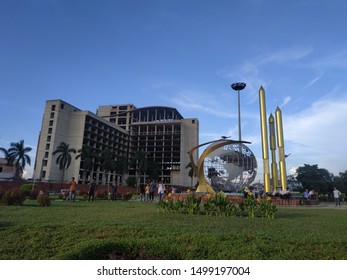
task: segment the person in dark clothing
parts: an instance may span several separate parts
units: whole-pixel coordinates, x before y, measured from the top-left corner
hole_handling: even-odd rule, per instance
[[[94,199],[94,197],[97,185],[96,184],[95,180],[92,180],[89,187],[88,196],[88,201],[93,201]]]
[[[111,198],[112,200],[116,200],[117,189],[118,187],[117,183],[114,184],[110,183],[110,186],[112,191]]]

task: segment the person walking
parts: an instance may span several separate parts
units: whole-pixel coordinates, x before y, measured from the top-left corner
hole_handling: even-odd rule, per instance
[[[69,201],[70,199],[73,203],[75,201],[76,193],[77,184],[74,177],[72,177],[72,179],[69,184],[70,187],[69,192]]]
[[[158,186],[158,191],[159,201],[161,201],[165,191],[165,188],[162,181],[161,180]]]
[[[145,188],[145,201],[149,201],[150,197],[150,187],[148,183],[146,183]]]
[[[117,190],[118,186],[116,181],[115,184],[112,184],[110,181],[110,186],[112,191],[111,198],[112,200],[116,200]]]
[[[154,193],[156,185],[155,181],[153,179],[150,184],[150,200],[153,201],[154,199]]]
[[[144,202],[146,198],[145,193],[145,184],[140,184],[140,199],[141,203],[143,200]]]
[[[90,184],[88,194],[88,199],[89,203],[90,201],[94,201],[94,197],[97,186],[95,180],[93,179]]]
[[[336,206],[341,206],[340,201],[341,192],[335,188],[334,188],[333,192],[333,196],[336,204]]]

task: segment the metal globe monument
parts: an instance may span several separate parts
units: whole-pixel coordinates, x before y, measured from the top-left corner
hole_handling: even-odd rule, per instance
[[[220,139],[201,144],[193,148],[188,152],[190,157],[191,163],[198,180],[198,186],[196,192],[206,193],[212,193],[221,191],[226,192],[235,192],[240,190],[251,184],[255,178],[257,173],[257,163],[256,158],[250,148],[245,145],[251,142],[242,141],[241,134],[241,123],[240,100],[240,91],[246,87],[246,83],[234,83],[230,87],[238,93],[238,121],[239,137],[238,141],[234,140],[228,140],[228,137],[223,137]],[[208,145],[199,158],[197,163],[194,162],[193,157],[193,153],[199,148]]]

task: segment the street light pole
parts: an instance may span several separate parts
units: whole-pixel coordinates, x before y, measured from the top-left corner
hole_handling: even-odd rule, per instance
[[[239,137],[239,141],[241,141],[241,121],[240,104],[240,91],[244,89],[246,87],[246,83],[233,83],[231,86],[232,89],[238,92],[238,121]]]

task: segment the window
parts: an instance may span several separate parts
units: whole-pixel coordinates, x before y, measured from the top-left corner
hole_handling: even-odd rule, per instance
[[[47,138],[47,142],[50,142],[51,140],[51,135],[48,135]]]
[[[52,133],[52,129],[51,126],[48,130],[48,134],[51,134]]]
[[[50,120],[49,122],[49,126],[53,126],[53,120]]]
[[[50,114],[50,118],[54,118],[54,114],[53,112]]]
[[[46,152],[45,151],[44,158],[48,158],[49,154],[50,153]]]
[[[3,167],[0,167],[0,173],[4,172],[3,171]]]
[[[47,166],[47,162],[49,162],[47,160],[43,160],[43,166]]]
[[[52,105],[51,107],[51,111],[55,111],[56,105]]]
[[[46,171],[42,171],[42,178],[45,178],[46,176]]]
[[[50,144],[46,144],[46,150],[49,150],[50,146]]]
[[[60,109],[64,109],[64,104],[62,103],[60,107],[62,108]]]

